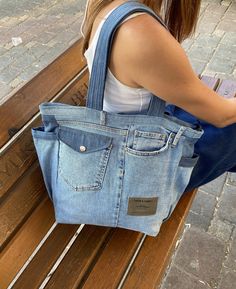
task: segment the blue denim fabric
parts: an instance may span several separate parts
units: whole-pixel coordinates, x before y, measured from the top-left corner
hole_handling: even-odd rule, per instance
[[[196,142],[194,152],[199,155],[199,159],[196,165],[193,170],[189,183],[185,190],[186,191],[196,188],[205,184],[213,180],[227,171],[232,172],[236,172],[236,124],[229,125],[223,128],[218,128],[204,121],[198,119],[194,116],[180,108],[174,105],[167,105],[166,108],[166,112],[170,115],[177,117],[177,118],[190,123],[201,126],[203,128],[204,132],[203,136]]]
[[[39,107],[44,125],[32,129],[32,135],[48,193],[54,205],[55,215],[57,223],[80,224],[90,224],[113,227],[119,227],[141,232],[151,236],[157,236],[161,225],[171,214],[188,183],[193,169],[198,159],[198,155],[194,153],[194,145],[203,134],[203,130],[198,125],[194,125],[165,114],[165,102],[153,95],[148,109],[142,112],[118,113],[109,113],[103,110],[103,103],[105,79],[107,68],[107,62],[111,47],[112,39],[119,23],[127,16],[137,11],[146,11],[160,21],[153,11],[142,4],[137,2],[128,2],[121,5],[110,14],[102,28],[98,42],[89,83],[86,107],[73,106],[61,103],[41,103]]]

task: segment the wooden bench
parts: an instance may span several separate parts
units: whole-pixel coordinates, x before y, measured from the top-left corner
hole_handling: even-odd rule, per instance
[[[186,193],[181,199],[170,219],[164,223],[158,236],[154,238],[141,233],[125,229],[88,225],[77,225],[59,224],[55,223],[53,206],[46,192],[32,139],[30,129],[41,124],[38,106],[41,102],[50,101],[62,102],[74,105],[84,105],[88,79],[88,71],[85,61],[81,55],[81,41],[79,40],[46,68],[30,81],[0,107],[1,120],[0,125],[0,143],[1,147],[0,166],[0,288],[17,288],[24,289],[43,288],[68,289],[72,288],[95,289],[138,289],[148,289],[157,288],[163,276],[192,203],[197,190]],[[231,97],[235,87],[235,81],[222,81],[209,77],[202,77],[202,81],[226,97]]]

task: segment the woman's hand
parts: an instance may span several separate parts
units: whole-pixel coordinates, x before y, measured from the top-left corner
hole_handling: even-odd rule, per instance
[[[121,27],[116,41],[119,51],[124,63],[126,63],[126,72],[133,81],[138,85],[143,87],[167,102],[177,105],[200,119],[204,120],[218,127],[222,127],[236,122],[236,101],[227,99],[219,95],[203,83],[194,72],[183,48],[163,26],[149,14],[143,14],[124,23]]]

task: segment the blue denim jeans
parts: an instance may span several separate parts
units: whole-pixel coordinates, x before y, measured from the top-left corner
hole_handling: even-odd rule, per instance
[[[114,10],[105,21],[99,36],[89,83],[86,107],[73,106],[61,103],[40,103],[40,109],[43,125],[32,129],[32,135],[48,194],[54,204],[55,216],[57,223],[78,224],[82,223],[114,227],[120,227],[142,232],[152,236],[156,236],[163,221],[169,217],[188,184],[193,169],[198,160],[198,155],[194,153],[194,145],[203,134],[201,127],[180,120],[173,116],[165,115],[165,102],[153,95],[147,110],[141,112],[119,113],[109,113],[103,110],[104,91],[108,59],[111,47],[111,41],[118,26],[124,18],[136,11],[146,11],[159,21],[165,26],[154,12],[143,4],[136,2],[126,2]]]

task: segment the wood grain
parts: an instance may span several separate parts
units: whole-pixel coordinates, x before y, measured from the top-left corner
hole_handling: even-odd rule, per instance
[[[4,249],[0,254],[0,275],[1,277],[0,288],[7,288],[11,281],[27,260],[43,238],[51,227],[55,221],[54,214],[51,201],[47,198],[44,198],[31,215],[30,218],[26,219],[24,223],[12,238]]]
[[[4,103],[0,107],[1,122],[0,123],[0,147],[5,143],[22,128],[24,124],[28,122],[38,111],[38,105],[42,102],[51,100],[67,83],[77,75],[86,64],[81,52],[81,40],[78,40],[61,55],[57,58],[24,86],[20,90]]]

